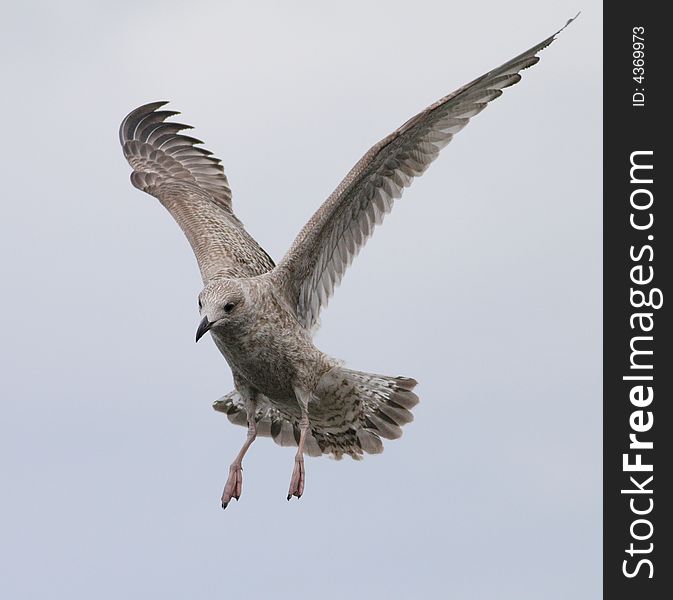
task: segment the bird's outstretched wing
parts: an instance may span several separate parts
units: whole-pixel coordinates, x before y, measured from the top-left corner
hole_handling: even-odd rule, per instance
[[[219,159],[212,157],[209,151],[197,146],[201,141],[178,133],[191,126],[165,121],[179,112],[158,110],[167,102],[155,102],[137,108],[126,117],[120,126],[120,139],[125,157],[134,170],[130,177],[134,186],[156,197],[182,228],[196,256],[204,283],[220,277],[249,277],[263,274],[274,267],[273,261],[246,231],[234,214],[231,205],[231,191]]]
[[[500,96],[503,89],[517,83],[521,78],[518,72],[538,62],[537,54],[551,43],[573,18],[562,29],[525,52],[437,101],[375,145],[366,153],[302,229],[287,254],[272,273],[291,305],[295,307],[298,320],[309,329],[316,323],[321,308],[326,305],[335,287],[360,249],[386,214],[391,211],[393,203],[411,183],[414,177],[420,176],[456,134],[491,101]]]

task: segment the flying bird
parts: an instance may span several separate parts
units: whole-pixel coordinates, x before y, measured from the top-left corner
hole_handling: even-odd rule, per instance
[[[201,320],[196,333],[196,342],[208,332],[231,368],[235,389],[214,403],[214,409],[225,413],[233,423],[248,427],[245,442],[231,464],[221,499],[222,508],[242,494],[242,459],[258,435],[269,436],[280,445],[297,447],[287,499],[303,495],[305,480],[304,454],[359,457],[383,452],[382,439],[399,439],[403,426],[413,420],[412,410],[418,402],[415,379],[353,371],[315,347],[312,338],[319,316],[352,260],[415,177],[419,177],[459,131],[492,100],[521,79],[520,72],[538,62],[538,56],[573,19],[562,29],[520,55],[435,102],[372,147],[353,168],[302,229],[285,256],[277,265],[250,235],[233,212],[231,191],[220,160],[200,146],[203,142],[180,133],[190,126],[166,120],[179,113],[161,109],[167,102],[154,102],[135,109],[123,121],[119,132],[124,155],[132,167],[131,182],[137,188],[156,197],[181,227],[195,253],[204,286],[197,299]]]

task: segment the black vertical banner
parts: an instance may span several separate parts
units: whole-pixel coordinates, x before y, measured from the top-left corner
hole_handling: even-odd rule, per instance
[[[671,100],[673,34],[662,3],[641,2],[637,3],[605,3],[604,40],[604,566],[604,598],[656,599],[673,598],[673,533],[671,529],[673,456],[672,385],[673,360],[671,355],[673,288],[670,284],[673,267],[673,232],[671,180],[673,176],[673,104]]]

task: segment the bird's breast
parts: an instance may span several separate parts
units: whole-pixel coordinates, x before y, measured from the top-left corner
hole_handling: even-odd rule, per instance
[[[294,400],[294,386],[306,371],[317,370],[310,365],[317,359],[316,353],[320,354],[311,343],[289,332],[262,327],[242,335],[236,335],[232,333],[212,331],[212,336],[218,348],[225,358],[236,376],[245,379],[247,383],[269,398],[279,400]]]

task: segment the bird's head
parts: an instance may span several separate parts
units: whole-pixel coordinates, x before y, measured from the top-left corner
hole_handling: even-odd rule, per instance
[[[208,331],[214,328],[225,328],[235,326],[241,319],[246,309],[247,296],[240,282],[232,280],[223,280],[210,283],[203,289],[198,298],[199,310],[202,319],[197,330],[196,337],[196,342]]]

